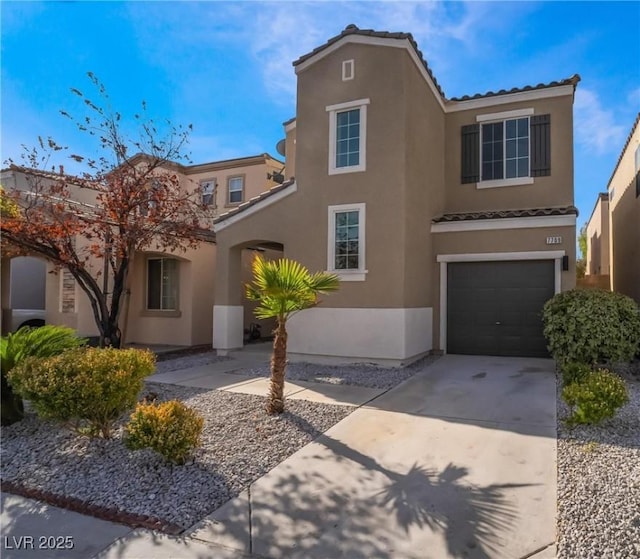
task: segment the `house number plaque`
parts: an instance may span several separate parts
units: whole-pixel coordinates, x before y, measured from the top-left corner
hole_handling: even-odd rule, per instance
[[[546,238],[546,244],[549,245],[558,244],[562,244],[563,240],[562,236],[550,236]]]

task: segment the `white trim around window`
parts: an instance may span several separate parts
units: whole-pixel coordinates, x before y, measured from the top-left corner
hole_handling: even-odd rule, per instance
[[[476,122],[482,122],[497,121],[517,118],[520,117],[529,116],[534,114],[534,108],[525,108],[527,109],[522,109],[510,111],[506,111],[498,113],[493,113],[478,115],[476,117]]]
[[[328,235],[327,258],[327,271],[338,275],[341,281],[365,281],[367,272],[365,265],[365,237],[366,203],[358,203],[356,204],[336,205],[328,206]],[[358,211],[358,267],[350,269],[336,269],[335,265],[336,257],[336,218],[337,214]]]
[[[366,148],[367,126],[367,105],[371,104],[368,98],[327,106],[326,110],[329,114],[329,150],[328,173],[330,175],[366,171]],[[354,165],[338,166],[336,161],[337,147],[337,120],[340,113],[359,109],[359,142],[358,149],[359,159],[358,164]]]
[[[436,259],[440,266],[440,318],[439,322],[440,340],[439,344],[442,351],[446,353],[447,341],[447,287],[448,263],[453,262],[515,261],[520,260],[554,260],[554,290],[556,294],[561,292],[562,258],[567,253],[563,250],[555,251],[537,251],[519,252],[485,253],[439,254]]]
[[[353,80],[355,76],[355,62],[353,58],[349,60],[344,60],[342,63],[342,81],[346,81]]]

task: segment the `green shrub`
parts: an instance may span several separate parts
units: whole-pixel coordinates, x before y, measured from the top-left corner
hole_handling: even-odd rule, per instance
[[[573,409],[568,421],[569,424],[590,424],[599,423],[604,420],[613,417],[617,409],[623,406],[628,400],[627,388],[623,380],[613,373],[606,370],[591,371],[581,382],[575,382],[563,388],[562,395],[566,403]]]
[[[161,403],[150,403],[142,402],[137,405],[126,428],[126,445],[132,449],[150,448],[164,456],[168,460],[182,465],[193,449],[199,445],[200,437],[203,427],[204,419],[195,411],[176,399]]]
[[[1,392],[2,398],[1,425],[9,425],[23,418],[23,403],[19,395],[15,394],[7,379],[7,373],[28,357],[38,357],[43,358],[57,355],[67,350],[80,347],[86,344],[87,340],[78,337],[73,329],[61,326],[47,325],[38,328],[22,327],[16,332],[0,338]]]
[[[592,371],[591,366],[581,363],[567,363],[561,366],[562,382],[564,387],[577,382],[582,382]]]
[[[66,422],[73,428],[90,436],[110,437],[113,424],[124,412],[134,407],[138,396],[143,387],[143,379],[154,371],[155,357],[151,352],[131,349],[97,348],[69,350],[58,356],[45,359],[28,358],[9,372],[9,380],[15,390],[25,398],[31,401],[40,416]]]
[[[620,294],[596,289],[567,291],[556,295],[545,304],[543,312],[544,332],[551,355],[561,366],[570,362],[586,363],[590,365],[631,360],[640,345],[640,316],[637,305],[632,299]]]

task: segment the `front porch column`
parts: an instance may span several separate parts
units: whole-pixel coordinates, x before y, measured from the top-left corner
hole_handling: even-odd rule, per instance
[[[217,350],[219,355],[226,355],[230,350],[243,348],[244,313],[243,300],[243,288],[241,280],[241,248],[229,248],[220,242],[217,246],[215,281],[215,292],[213,312],[213,348]]]

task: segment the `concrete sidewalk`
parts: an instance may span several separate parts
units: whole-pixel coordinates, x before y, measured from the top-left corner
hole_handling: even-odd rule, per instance
[[[142,530],[133,530],[80,515],[77,544],[97,559],[171,558],[178,559],[249,557],[338,559],[393,558],[402,559],[450,559],[466,558],[551,559],[555,557],[556,499],[556,436],[554,364],[551,360],[483,357],[445,356],[411,379],[359,409],[250,486],[247,490],[177,538]],[[44,504],[44,512],[14,514],[16,498],[11,496],[3,511],[3,535],[65,535],[71,528]],[[14,555],[8,557],[78,557],[82,555]]]

